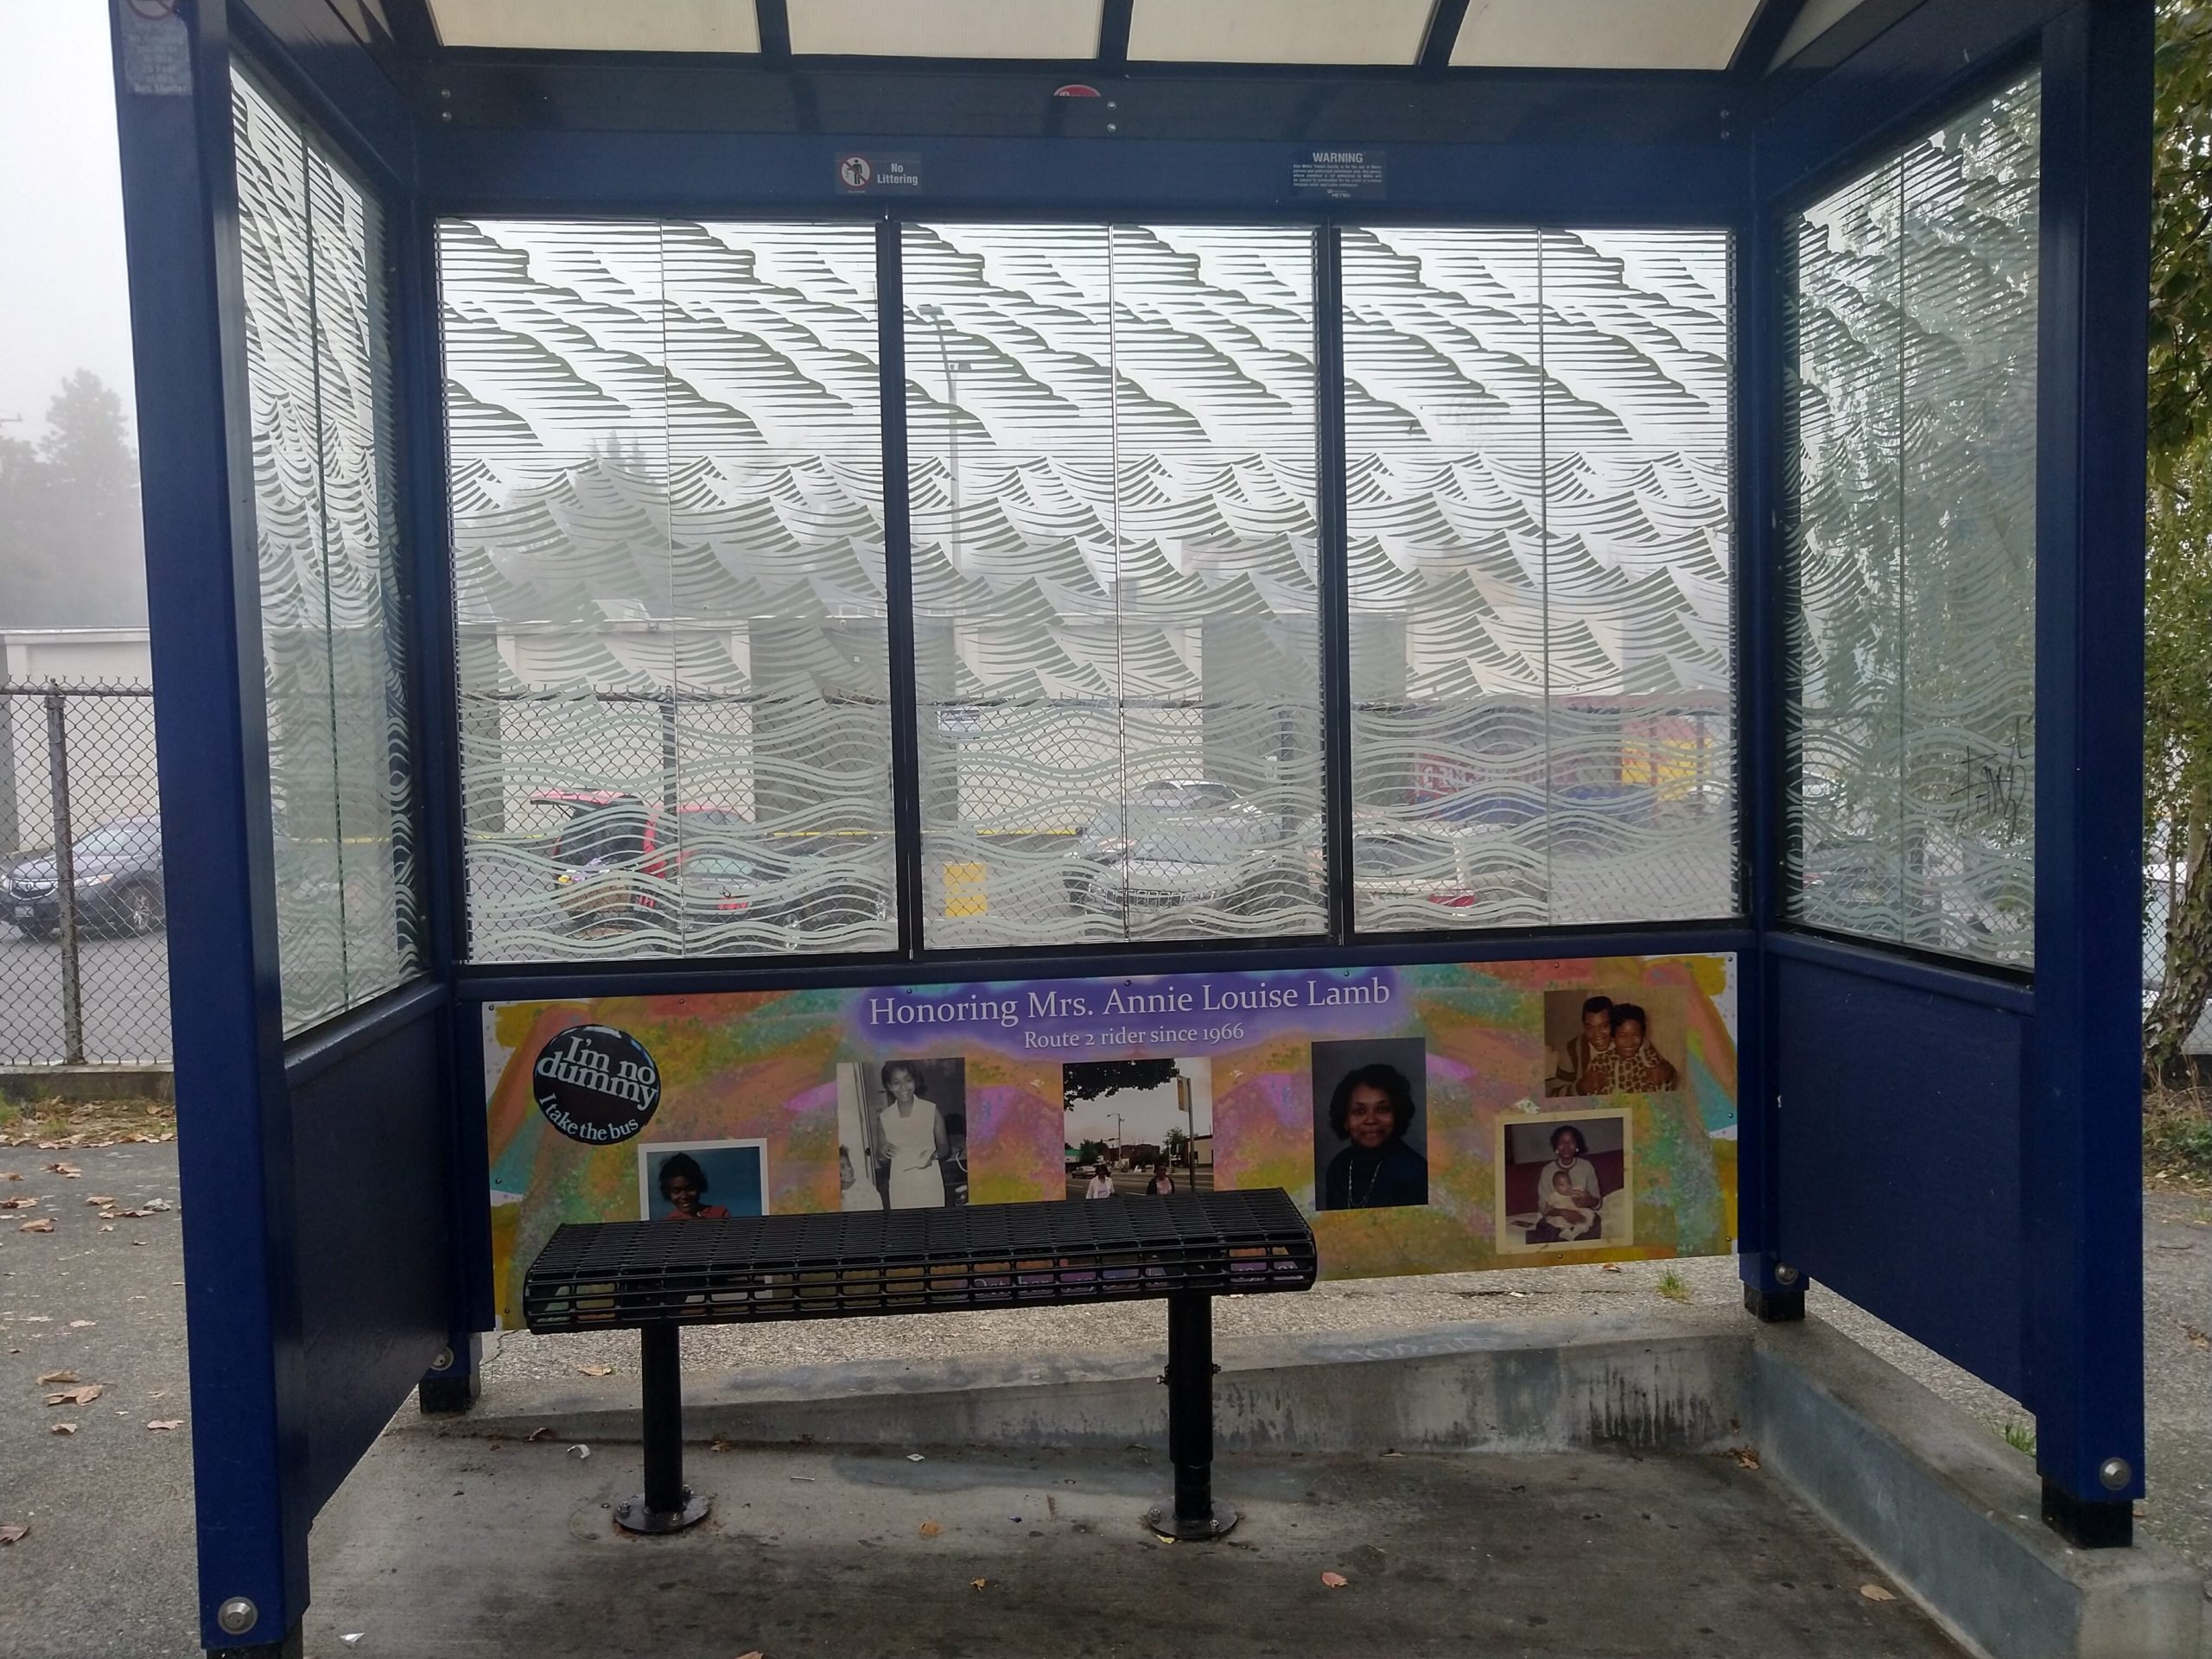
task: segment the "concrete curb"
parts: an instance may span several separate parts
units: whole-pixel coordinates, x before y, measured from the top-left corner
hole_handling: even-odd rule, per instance
[[[2152,1543],[2125,1550],[2075,1551],[2040,1522],[2040,1484],[2031,1463],[1889,1364],[1825,1325],[1763,1327],[1756,1339],[1754,1416],[1764,1460],[1834,1526],[1873,1558],[1968,1650],[1986,1659],[2196,1659],[2208,1649],[2206,1587],[2188,1563]]]
[[[174,1074],[168,1066],[82,1065],[0,1066],[0,1098],[22,1104],[53,1101],[75,1103],[131,1099],[151,1099],[165,1103],[174,1102]]]

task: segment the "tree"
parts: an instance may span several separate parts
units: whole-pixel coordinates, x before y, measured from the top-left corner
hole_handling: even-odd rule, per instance
[[[1098,1062],[1067,1066],[1064,1073],[1064,1104],[1071,1113],[1078,1103],[1123,1090],[1150,1090],[1173,1081],[1178,1074],[1177,1062],[1173,1058],[1146,1058]]]
[[[2153,225],[2150,410],[2151,456],[2146,568],[2145,843],[2165,858],[2174,886],[2165,925],[2165,972],[2144,1022],[2145,1077],[2153,1084],[2177,1082],[2183,1070],[2180,1046],[2212,995],[2212,5],[2205,0],[2164,0],[2159,10]]]
[[[1168,1129],[1163,1142],[1163,1152],[1174,1165],[1187,1165],[1190,1161],[1189,1154],[1192,1146],[1191,1137],[1181,1128]]]
[[[2150,378],[2150,430],[2154,475],[2164,476],[2196,439],[2212,431],[2212,4],[2204,0],[2162,0],[2157,59]]]
[[[142,623],[145,617],[142,531],[136,461],[127,440],[124,406],[118,395],[89,371],[79,371],[67,380],[47,410],[45,437],[35,447],[20,440],[0,438],[0,626],[99,626]]]
[[[2144,1019],[2145,1080],[2156,1085],[2182,1081],[2181,1046],[2212,996],[2212,432],[2195,440],[2152,487],[2147,539],[2145,669],[2145,843],[2164,855],[2172,884],[2164,932],[2164,970],[2161,985]]]

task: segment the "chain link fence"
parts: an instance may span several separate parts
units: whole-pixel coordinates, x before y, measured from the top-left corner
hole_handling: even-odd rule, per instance
[[[0,684],[0,1065],[163,1064],[170,1058],[165,917],[152,695],[143,684]]]

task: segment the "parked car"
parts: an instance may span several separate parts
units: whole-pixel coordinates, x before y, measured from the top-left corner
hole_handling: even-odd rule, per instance
[[[1457,926],[1465,924],[1465,912],[1480,912],[1484,921],[1546,921],[1548,891],[1541,854],[1517,840],[1512,827],[1489,823],[1433,823],[1391,817],[1363,821],[1356,816],[1351,834],[1355,912],[1365,925]],[[1317,819],[1307,840],[1319,886],[1323,859]]]
[[[88,931],[144,935],[162,927],[165,913],[159,817],[149,815],[111,820],[77,837],[71,846],[78,925]],[[50,853],[20,861],[8,872],[4,882],[5,917],[29,939],[46,941],[60,931],[61,906],[55,856]]]
[[[1069,850],[1062,880],[1071,907],[1087,914],[1133,917],[1204,907],[1236,913],[1262,913],[1313,901],[1313,889],[1294,836],[1283,833],[1277,819],[1245,800],[1232,786],[1211,780],[1166,779],[1146,783],[1123,801],[1110,803],[1096,811]]]
[[[888,886],[820,855],[818,837],[769,836],[727,807],[687,803],[672,809],[621,791],[543,791],[533,801],[567,808],[571,815],[550,843],[558,901],[577,925],[654,925],[691,932],[743,920],[766,926],[823,931],[883,918],[890,908]]]
[[[804,853],[787,853],[763,845],[738,846],[716,843],[687,854],[680,863],[673,906],[653,895],[648,908],[664,921],[671,912],[688,934],[738,923],[819,932],[882,920],[889,912],[889,893],[849,869]]]

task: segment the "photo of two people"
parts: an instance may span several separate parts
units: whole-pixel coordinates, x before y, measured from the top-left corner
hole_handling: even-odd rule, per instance
[[[1068,1063],[1062,1067],[1067,1198],[1105,1198],[1139,1193],[1167,1194],[1211,1192],[1214,1176],[1211,1061],[1204,1057]]]
[[[876,1065],[845,1061],[837,1065],[840,1205],[845,1211],[965,1206],[969,1192],[965,1103],[965,1063],[962,1058],[894,1058]]]
[[[1667,1052],[1681,1053],[1683,1026],[1681,993],[1674,988],[1587,988],[1545,993],[1545,1033],[1548,1059],[1543,1093],[1552,1098],[1670,1092],[1682,1088],[1681,1070]]]

